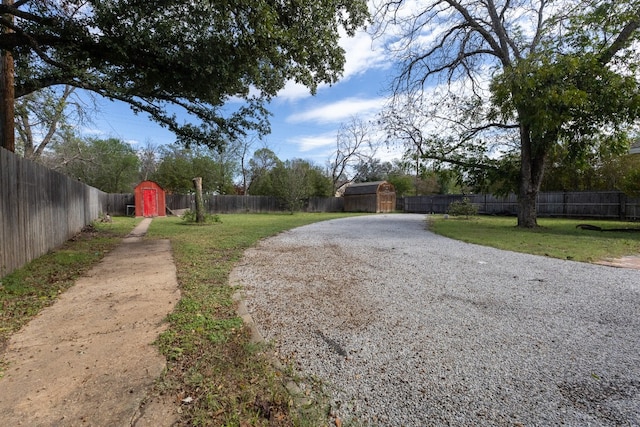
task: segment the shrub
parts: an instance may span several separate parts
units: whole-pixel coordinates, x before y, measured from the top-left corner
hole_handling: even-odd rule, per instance
[[[190,224],[193,223],[193,224],[197,223],[197,215],[196,211],[192,210],[186,210],[182,216],[182,220],[186,223]],[[206,213],[204,217],[204,223],[218,223],[222,221],[219,215]]]
[[[449,206],[448,213],[453,216],[464,216],[468,219],[472,216],[478,215],[478,208],[470,202],[470,201],[466,196],[462,200],[452,202]]]

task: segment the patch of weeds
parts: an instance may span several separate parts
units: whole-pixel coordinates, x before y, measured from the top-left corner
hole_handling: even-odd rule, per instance
[[[221,223],[222,221],[220,215],[216,214],[205,213],[203,219],[204,217],[204,222],[198,223],[197,220],[197,215],[196,211],[190,210],[186,210],[182,216],[182,219],[185,224],[196,224],[200,225],[204,224]]]

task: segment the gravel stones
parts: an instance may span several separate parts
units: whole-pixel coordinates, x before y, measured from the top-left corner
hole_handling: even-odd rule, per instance
[[[294,361],[300,373],[322,380],[332,396],[332,412],[344,421],[376,426],[475,425],[501,425],[640,426],[640,272],[503,251],[447,239],[428,232],[423,215],[391,214],[338,219],[297,228],[261,242],[247,253],[232,275],[245,291],[247,308],[265,339],[273,342],[280,356]]]

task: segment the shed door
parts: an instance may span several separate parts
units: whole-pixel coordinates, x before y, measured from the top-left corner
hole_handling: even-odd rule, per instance
[[[379,198],[380,206],[380,211],[383,212],[392,212],[394,211],[393,194],[391,193],[381,193]]]
[[[143,189],[143,217],[154,217],[158,215],[157,196],[157,191],[154,189]]]

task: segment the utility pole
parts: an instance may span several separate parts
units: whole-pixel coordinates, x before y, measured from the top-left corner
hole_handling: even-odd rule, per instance
[[[0,146],[12,152],[15,152],[14,105],[15,99],[14,76],[14,59],[11,51],[3,49],[1,53],[0,76]],[[6,14],[3,18],[12,25],[14,21],[12,14]],[[2,30],[3,35],[14,32],[10,27],[5,26]],[[14,0],[2,0],[2,4],[8,6],[13,6]]]

